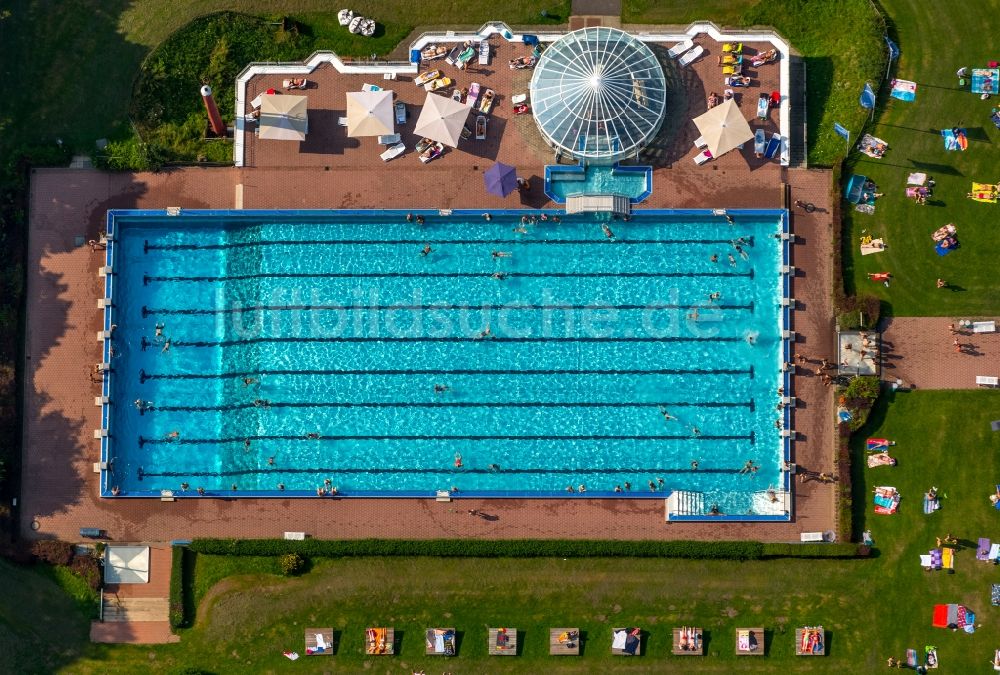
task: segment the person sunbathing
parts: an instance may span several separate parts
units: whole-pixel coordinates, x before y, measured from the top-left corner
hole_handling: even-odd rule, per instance
[[[287,88],[292,89],[306,89],[307,80],[304,78],[293,78],[288,81]]]
[[[708,97],[707,102],[707,107],[710,109],[718,105],[718,96],[715,92],[711,92]]]

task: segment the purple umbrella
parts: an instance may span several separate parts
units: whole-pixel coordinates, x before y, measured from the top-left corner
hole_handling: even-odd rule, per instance
[[[517,189],[517,182],[516,169],[511,166],[498,162],[484,172],[484,176],[485,184],[487,191],[501,197],[505,197]]]

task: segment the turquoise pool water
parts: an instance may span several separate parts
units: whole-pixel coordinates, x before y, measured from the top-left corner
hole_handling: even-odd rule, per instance
[[[624,170],[609,166],[590,166],[582,173],[561,171],[562,167],[550,167],[551,180],[546,183],[546,192],[558,203],[564,203],[566,197],[579,194],[618,194],[634,199],[645,199],[650,189],[650,180],[646,171],[641,167],[631,167]]]
[[[636,216],[628,223],[588,215],[520,226],[520,215],[495,215],[490,223],[476,217],[428,215],[426,225],[406,222],[401,215],[348,215],[299,219],[122,217],[115,233],[114,345],[111,420],[113,468],[109,479],[124,495],[203,487],[208,493],[265,494],[311,494],[328,479],[344,495],[421,494],[457,487],[462,493],[563,495],[570,484],[601,495],[629,482],[632,495],[675,489],[700,490],[729,513],[745,512],[748,492],[779,484],[780,440],[775,426],[780,357],[780,218],[737,216],[733,226],[716,216]],[[762,467],[754,474],[739,473],[747,459]],[[745,260],[731,243],[742,236]]]

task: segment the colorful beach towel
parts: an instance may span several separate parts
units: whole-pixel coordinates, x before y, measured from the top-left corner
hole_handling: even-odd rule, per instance
[[[895,487],[881,486],[875,489],[874,499],[875,513],[881,515],[887,515],[896,513],[900,499],[898,492]]]
[[[949,151],[963,151],[967,149],[968,142],[965,128],[958,128],[958,133],[956,136],[954,129],[946,129],[940,130],[944,140],[945,149]]]
[[[987,203],[997,203],[998,197],[998,192],[995,184],[986,184],[973,182],[971,191],[968,196],[975,201]]]
[[[894,98],[904,101],[911,102],[915,100],[915,94],[917,85],[915,82],[901,79],[896,79],[892,81],[892,90],[890,95]]]
[[[1000,86],[1000,69],[996,68],[979,68],[972,71],[971,84],[971,89],[972,93],[981,94],[997,94],[1000,90],[997,86]]]

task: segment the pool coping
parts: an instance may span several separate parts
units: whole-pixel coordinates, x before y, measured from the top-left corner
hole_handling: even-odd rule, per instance
[[[407,214],[445,217],[450,216],[477,217],[483,215],[483,209],[264,209],[254,210],[232,209],[171,209],[116,209],[107,211],[105,263],[99,274],[104,280],[102,331],[98,335],[102,342],[102,358],[105,371],[101,387],[101,428],[95,431],[95,437],[100,439],[100,472],[99,497],[113,499],[151,499],[226,498],[306,498],[319,499],[410,498],[433,499],[445,496],[449,499],[513,498],[522,499],[667,499],[673,491],[639,492],[586,491],[582,493],[503,491],[434,492],[416,491],[375,491],[319,496],[315,491],[241,490],[205,491],[204,495],[194,491],[155,490],[113,494],[109,479],[109,468],[112,462],[111,429],[112,334],[114,329],[114,263],[119,219],[140,218],[169,218],[253,220],[275,216],[287,217],[355,215],[403,217]],[[636,215],[673,217],[694,216],[699,217],[737,215],[755,217],[778,216],[781,221],[781,244],[782,306],[780,313],[782,342],[782,381],[786,396],[795,396],[792,388],[794,367],[789,368],[793,356],[795,335],[790,330],[793,308],[791,278],[795,271],[790,266],[791,243],[789,214],[786,209],[742,209],[640,209]],[[789,509],[784,514],[752,515],[667,515],[670,522],[789,522],[794,516],[794,484],[788,471],[781,469],[782,491],[787,493]],[[781,450],[783,462],[790,463],[795,434],[791,427],[792,406],[786,406],[782,412],[783,425]],[[541,213],[561,215],[561,209],[502,209],[489,212],[501,216],[537,215]]]

